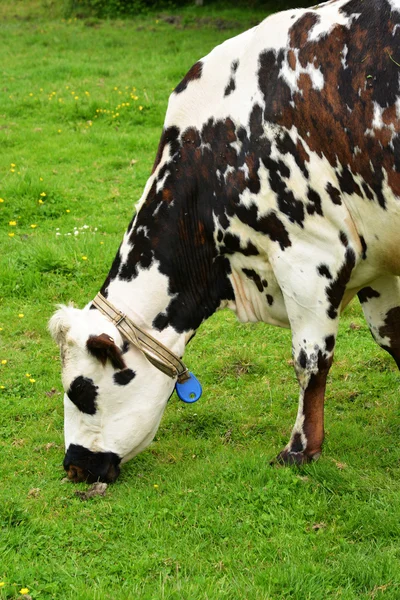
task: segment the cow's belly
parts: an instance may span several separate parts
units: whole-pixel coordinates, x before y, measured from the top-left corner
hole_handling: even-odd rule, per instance
[[[235,301],[228,304],[228,307],[234,311],[241,322],[255,322],[260,321],[280,327],[289,328],[290,324],[282,292],[271,268],[254,269],[249,266],[242,269],[233,269],[230,277],[235,295]],[[371,280],[362,276],[357,276],[349,282],[349,286],[345,291],[339,312],[344,310],[360,289],[366,285]]]
[[[232,270],[230,278],[235,294],[235,302],[229,305],[234,311],[241,322],[251,322],[262,321],[266,323],[286,328],[290,326],[282,292],[269,262],[265,262],[254,257],[252,261],[238,254],[231,259]]]
[[[371,202],[361,199],[355,195],[351,196],[346,195],[345,202],[359,235],[363,237],[366,245],[366,258],[362,261],[354,274],[354,279],[359,281],[372,280],[386,273],[394,275],[400,275],[400,248],[398,238],[400,223],[400,206],[399,199],[386,187],[384,187],[385,209],[376,202]]]

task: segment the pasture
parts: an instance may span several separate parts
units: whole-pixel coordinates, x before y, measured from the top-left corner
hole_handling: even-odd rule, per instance
[[[47,323],[57,303],[73,300],[80,308],[93,298],[102,285],[154,162],[169,94],[193,64],[217,44],[254,24],[265,15],[255,11],[219,10],[184,9],[177,14],[155,14],[131,21],[64,18],[51,3],[46,9],[23,3],[1,4],[0,86],[0,454],[0,599],[17,598],[80,600],[211,600],[223,598],[238,600],[395,600],[400,598],[400,425],[399,374],[393,360],[373,342],[357,302],[351,304],[342,316],[334,364],[328,377],[324,455],[317,463],[303,468],[279,468],[269,464],[288,439],[297,410],[298,386],[291,363],[290,332],[260,324],[239,324],[232,313],[222,311],[206,322],[188,347],[184,360],[203,384],[203,397],[197,404],[185,406],[173,395],[152,446],[123,467],[117,484],[109,486],[105,496],[83,501],[74,493],[88,486],[63,483],[63,412],[58,349],[47,332]]]

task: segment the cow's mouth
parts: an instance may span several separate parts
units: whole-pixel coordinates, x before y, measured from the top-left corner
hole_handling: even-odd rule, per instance
[[[114,483],[120,472],[119,464],[121,459],[118,455],[112,452],[93,452],[84,447],[79,445],[71,444],[66,453],[63,464],[65,471],[66,469],[68,479],[75,483],[83,482],[92,483],[100,482],[109,483]]]

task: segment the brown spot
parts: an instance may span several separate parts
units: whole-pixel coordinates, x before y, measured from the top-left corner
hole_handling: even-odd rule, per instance
[[[301,92],[302,92],[304,97],[308,97],[310,95],[312,88],[312,81],[310,75],[307,73],[301,73],[299,77],[298,78],[298,87]]]
[[[385,109],[382,114],[382,120],[385,125],[390,126],[388,125],[393,125],[398,129],[399,124],[399,120],[397,116],[397,112],[395,104]]]
[[[187,87],[190,82],[201,78],[203,65],[202,61],[198,61],[198,62],[194,64],[182,80],[175,89],[174,92],[177,94],[183,92]]]
[[[126,365],[122,356],[122,352],[119,347],[117,347],[113,339],[105,333],[97,336],[90,336],[86,342],[86,346],[90,354],[97,358],[104,366],[109,358],[115,369],[125,369]]]
[[[169,203],[173,201],[173,193],[171,189],[167,187],[164,187],[162,191],[162,200],[165,202]]]
[[[288,63],[291,69],[294,70],[296,69],[296,58],[295,54],[293,50],[289,50],[287,57]]]
[[[304,146],[301,141],[302,140],[298,140],[296,146],[299,158],[302,162],[304,164],[305,162],[309,162],[310,159],[309,155],[304,147]]]
[[[68,479],[76,483],[78,482],[82,482],[86,481],[87,477],[84,472],[82,468],[78,466],[70,465],[67,474]]]
[[[391,188],[393,192],[396,196],[400,197],[400,173],[395,171],[394,172],[391,168],[387,170],[388,183]]]
[[[307,440],[307,446],[304,452],[310,457],[321,453],[324,434],[324,400],[327,377],[333,358],[324,358],[320,352],[319,363],[319,370],[316,374],[311,375],[307,388],[304,392],[303,407],[304,420],[303,431]]]
[[[292,27],[290,33],[290,38],[291,46],[295,48],[302,48],[306,44],[308,40],[308,36],[310,31],[319,20],[319,16],[315,13],[307,12],[301,18],[296,21],[295,26]]]

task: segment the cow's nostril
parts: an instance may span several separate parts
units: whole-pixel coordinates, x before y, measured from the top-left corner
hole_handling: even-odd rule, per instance
[[[67,474],[68,478],[73,480],[76,476],[76,469],[72,467],[68,470]]]
[[[86,480],[86,477],[83,470],[79,467],[73,466],[75,465],[70,465],[67,472],[67,478],[76,483],[77,482],[82,482]]]

